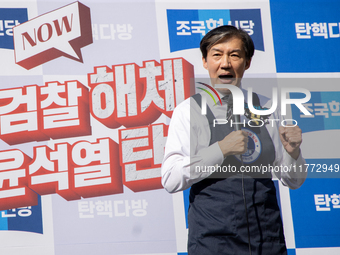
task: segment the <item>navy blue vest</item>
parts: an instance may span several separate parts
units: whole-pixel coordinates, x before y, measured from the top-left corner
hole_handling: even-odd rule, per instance
[[[218,173],[214,173],[209,177],[191,186],[189,199],[190,203],[188,217],[189,230],[188,255],[245,255],[249,254],[247,222],[242,187],[242,179],[240,173]],[[268,255],[287,254],[286,249],[280,212],[276,198],[276,190],[270,174],[244,173],[244,183],[247,211],[248,215],[252,255]],[[244,163],[244,165],[265,165],[272,164],[275,158],[275,148],[266,127],[253,127],[247,126],[246,128],[257,135],[261,145],[261,152],[253,162]],[[207,106],[207,118],[209,122],[211,133],[210,144],[220,141],[234,129],[228,125],[213,125],[214,115]],[[234,156],[228,156],[224,161],[222,166],[235,166],[238,170],[241,166],[241,162]],[[197,94],[192,97],[201,105],[201,95]],[[253,102],[259,102],[258,97],[255,93]]]

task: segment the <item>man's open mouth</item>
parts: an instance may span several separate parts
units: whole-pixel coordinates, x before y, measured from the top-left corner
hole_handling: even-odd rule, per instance
[[[234,76],[230,74],[226,74],[224,75],[220,75],[218,76],[221,81],[229,82],[232,81],[233,77],[234,79]]]

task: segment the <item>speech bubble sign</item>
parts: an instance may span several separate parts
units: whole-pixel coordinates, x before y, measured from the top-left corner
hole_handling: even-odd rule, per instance
[[[81,62],[83,62],[80,48],[93,43],[92,34],[90,9],[78,1],[30,20],[13,28],[15,59],[15,63],[27,69],[32,68],[62,56]]]

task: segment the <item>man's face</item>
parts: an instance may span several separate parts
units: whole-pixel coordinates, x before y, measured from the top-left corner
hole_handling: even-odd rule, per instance
[[[202,58],[204,68],[208,70],[211,81],[213,87],[217,84],[231,84],[236,86],[240,86],[241,78],[243,77],[244,71],[248,69],[250,65],[251,60],[246,60],[245,53],[241,39],[236,37],[232,37],[220,43],[213,45],[209,51],[208,51],[206,59]],[[222,89],[217,89],[220,93],[225,94],[231,93],[228,89],[224,89],[220,88]]]

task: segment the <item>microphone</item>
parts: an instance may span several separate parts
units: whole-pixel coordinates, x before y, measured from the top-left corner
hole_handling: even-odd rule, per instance
[[[233,109],[233,97],[232,92],[229,96],[227,106],[228,104],[228,110],[227,115],[231,116],[232,114],[232,121],[237,124],[233,126],[235,131],[241,130],[240,115],[235,115],[232,113]]]
[[[232,92],[229,96],[227,104],[228,106],[227,117],[230,116],[228,117],[232,116],[232,121],[236,123],[236,126],[234,123],[234,131],[242,130],[241,129],[240,115],[235,115],[232,113],[233,109],[233,97]],[[250,239],[250,230],[248,213],[247,206],[246,198],[245,194],[244,179],[244,174],[242,171],[241,176],[242,174],[242,180],[241,184],[242,188],[242,192],[244,203],[245,213],[247,224],[247,231],[248,243],[249,255],[253,255],[252,254]],[[238,156],[240,156],[241,163],[242,167],[244,165],[243,160],[242,154]]]
[[[227,114],[227,118],[228,120],[228,116],[232,116],[232,122],[234,127],[234,131],[242,130],[241,129],[240,115],[233,114],[233,97],[232,92],[229,96],[227,103],[228,109]],[[243,166],[243,158],[241,154],[240,157],[241,163]]]

